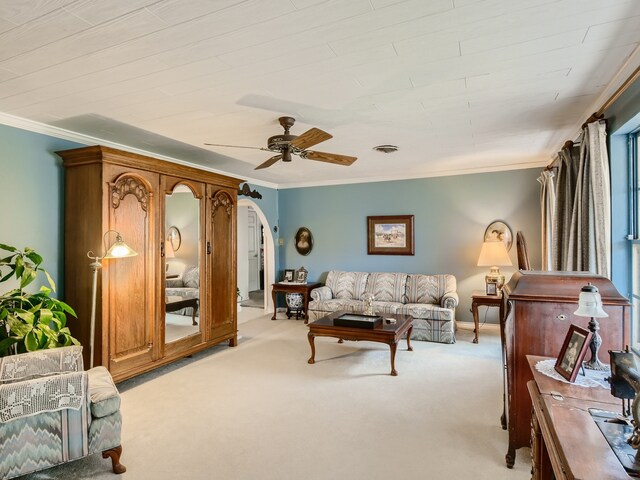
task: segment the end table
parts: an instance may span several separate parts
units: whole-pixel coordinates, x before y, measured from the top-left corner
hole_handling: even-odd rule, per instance
[[[478,343],[479,327],[478,310],[478,306],[495,307],[500,307],[502,300],[502,296],[501,292],[496,295],[488,295],[485,291],[477,290],[472,291],[472,303],[471,310],[473,314],[475,338],[474,337],[473,343]]]

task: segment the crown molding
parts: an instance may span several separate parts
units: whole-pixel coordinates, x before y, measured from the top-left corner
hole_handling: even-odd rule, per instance
[[[237,174],[207,167],[172,157],[118,143],[97,137],[87,135],[35,121],[0,112],[0,124],[32,132],[78,143],[84,145],[101,145],[155,158],[182,165],[206,171],[236,178],[240,178]],[[253,185],[261,186],[269,188],[278,189],[278,184],[257,179],[242,176],[243,182],[247,182]]]
[[[286,189],[312,187],[329,186],[365,183],[372,183],[394,181],[413,180],[417,179],[474,174],[490,173],[535,168],[543,168],[548,164],[549,159],[515,164],[451,170],[445,170],[415,174],[403,174],[394,176],[374,177],[367,177],[356,179],[342,179],[313,182],[301,182],[289,184],[280,184],[278,188],[282,190]]]

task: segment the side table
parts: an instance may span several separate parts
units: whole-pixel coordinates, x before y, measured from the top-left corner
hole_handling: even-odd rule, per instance
[[[471,310],[473,315],[475,336],[473,343],[478,343],[479,327],[478,310],[478,306],[495,307],[500,307],[502,299],[502,295],[500,292],[496,295],[488,295],[485,291],[477,290],[472,291],[472,303]]]
[[[308,307],[310,291],[323,285],[319,282],[307,283],[291,283],[283,282],[272,284],[272,296],[274,307],[274,313],[271,320],[276,320],[277,304],[277,294],[280,293],[286,294],[287,293],[302,293],[304,303],[303,308],[305,323],[308,323]]]

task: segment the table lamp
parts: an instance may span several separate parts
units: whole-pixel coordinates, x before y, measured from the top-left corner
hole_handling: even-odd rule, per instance
[[[123,240],[119,232],[112,230],[108,230],[103,237],[103,242],[106,253],[101,257],[97,256],[91,251],[87,252],[87,256],[94,261],[89,265],[93,272],[92,293],[91,315],[90,326],[90,368],[92,368],[94,363],[94,358],[95,322],[97,287],[97,273],[102,267],[102,259],[112,259],[136,256],[137,252],[130,248]],[[107,250],[107,237],[110,233],[116,233],[116,240]]]
[[[498,290],[501,290],[505,282],[505,277],[501,273],[498,266],[511,266],[512,264],[505,245],[503,241],[485,241],[482,246],[477,265],[480,266],[491,266],[489,274],[485,275],[485,283],[496,283]]]
[[[579,307],[574,313],[574,315],[585,317],[591,317],[588,327],[592,334],[591,342],[589,346],[591,353],[591,359],[583,364],[585,368],[596,370],[607,370],[610,368],[601,362],[598,357],[598,353],[602,340],[598,332],[600,328],[597,318],[604,318],[609,316],[603,309],[601,297],[596,286],[589,283],[582,288],[579,297],[578,303]]]

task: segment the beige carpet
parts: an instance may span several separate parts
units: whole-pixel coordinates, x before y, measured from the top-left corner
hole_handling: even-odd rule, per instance
[[[506,469],[507,433],[500,428],[502,389],[499,335],[482,330],[479,345],[471,344],[472,332],[459,330],[455,346],[413,341],[414,352],[408,352],[403,342],[396,358],[397,377],[389,376],[389,349],[386,345],[364,342],[339,344],[333,339],[316,339],[316,365],[306,364],[310,353],[304,322],[284,319],[273,321],[259,309],[246,309],[241,313],[239,330],[242,336],[237,349],[220,346],[119,385],[123,399],[124,430],[122,463],[129,469],[120,479],[330,480],[345,479],[493,479],[517,480],[530,478],[529,449],[520,449],[514,470]],[[33,479],[117,479],[110,472],[109,463],[98,455],[24,478]]]

